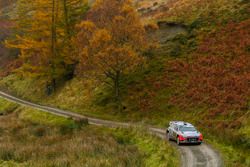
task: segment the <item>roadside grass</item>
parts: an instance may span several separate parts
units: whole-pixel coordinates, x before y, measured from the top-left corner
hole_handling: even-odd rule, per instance
[[[206,141],[210,144],[214,146],[214,148],[215,148],[220,151],[222,157],[224,162],[224,166],[227,167],[235,167],[235,166],[239,167],[243,167],[250,166],[250,158],[249,148],[237,148],[237,146],[231,144],[227,144],[220,140],[216,139],[216,137],[214,136],[207,136],[207,140]]]
[[[24,163],[20,164],[22,163],[18,163],[11,161],[4,161],[0,160],[0,167],[26,167],[26,164]]]
[[[231,128],[223,125],[223,124],[231,121],[235,122],[237,118],[214,118],[214,120],[209,120],[206,116],[207,111],[197,110],[196,113],[197,115],[190,116],[187,120],[195,124],[198,128],[203,134],[205,142],[211,145],[220,152],[224,162],[224,167],[236,167],[234,166],[241,167],[250,166],[250,134],[248,133],[250,129],[250,119],[249,114],[246,114],[244,118],[240,118],[241,122],[240,128]]]
[[[54,115],[47,113],[42,112],[37,110],[32,109],[28,107],[23,107],[21,110],[23,111],[19,113],[19,118],[25,121],[28,121],[36,124],[40,124],[54,126],[66,126],[66,125],[74,127],[75,122],[71,119],[69,119],[61,117],[55,117]]]
[[[45,96],[45,89],[42,88],[46,86],[44,86],[43,81],[42,81],[38,79],[29,78],[29,77],[24,78],[18,75],[9,75],[9,76],[2,78],[0,76],[0,88],[9,92],[14,93],[16,96],[24,98],[30,97],[28,98],[33,100],[32,101],[38,102],[42,100]]]
[[[65,166],[91,166],[95,167],[104,166],[126,166],[126,164],[130,166],[143,166],[142,159],[140,153],[134,145],[119,145],[114,138],[110,137],[110,132],[101,128],[89,127],[85,128],[80,131],[73,130],[71,133],[61,133],[60,127],[46,126],[39,124],[37,125],[20,122],[14,118],[13,118],[16,124],[12,126],[13,122],[8,124],[7,128],[11,130],[10,134],[3,133],[4,139],[0,145],[0,158],[4,161],[12,161],[18,163],[26,163],[25,166],[29,167],[56,166],[60,167]],[[1,120],[1,124],[3,123],[7,124],[5,121]]]
[[[172,147],[166,140],[164,141],[161,139],[155,136],[149,134],[146,129],[138,127],[137,129],[115,129],[115,136],[116,140],[120,143],[127,144],[133,144],[137,145],[138,149],[142,152],[144,153],[145,161],[145,167],[173,167],[180,166],[180,156],[177,151],[177,150]]]
[[[6,115],[10,113],[18,107],[18,105],[8,102],[7,101],[0,98],[0,115]]]
[[[6,167],[10,166],[31,167],[56,166],[60,167],[67,166],[86,166],[97,167],[101,166],[106,167],[114,166],[121,167],[131,166],[160,167],[174,167],[179,166],[179,156],[176,150],[171,145],[164,141],[147,133],[144,129],[122,129],[118,128],[112,129],[98,127],[86,125],[80,126],[72,120],[65,118],[56,116],[18,105],[17,109],[13,110],[8,115],[0,116],[0,166]],[[6,101],[0,98],[2,103],[8,103]],[[14,104],[8,102],[9,106]]]

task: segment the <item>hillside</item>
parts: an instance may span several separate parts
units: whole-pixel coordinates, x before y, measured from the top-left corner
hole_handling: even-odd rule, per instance
[[[177,155],[176,151],[167,143],[161,141],[157,138],[145,133],[138,129],[111,129],[91,126],[83,121],[75,121],[68,119],[41,112],[27,107],[23,107],[0,99],[0,142],[0,166],[26,167],[59,166],[83,166],[81,165],[97,167],[102,166],[106,167],[113,166],[117,166],[121,167],[129,165],[132,166],[178,166],[178,157],[173,155]],[[157,160],[158,157],[162,157],[160,161]]]
[[[146,30],[149,43],[157,40],[156,46],[146,53],[146,60],[142,65],[124,74],[120,82],[121,92],[121,108],[117,106],[117,102],[114,98],[114,90],[103,82],[97,82],[91,79],[81,77],[76,71],[71,79],[61,79],[55,92],[48,96],[46,89],[46,83],[42,77],[30,77],[31,75],[20,75],[14,72],[9,75],[4,74],[0,79],[0,87],[5,90],[23,98],[69,110],[83,114],[106,119],[136,122],[141,122],[163,127],[171,120],[184,120],[192,123],[202,129],[206,140],[220,150],[223,155],[226,166],[246,166],[250,165],[249,153],[250,145],[249,141],[250,121],[249,99],[250,95],[250,28],[250,3],[246,0],[208,0],[165,0],[136,0],[134,5]],[[0,72],[9,70],[0,65]],[[0,62],[6,64],[7,60],[2,58]],[[91,13],[87,16],[91,18]]]

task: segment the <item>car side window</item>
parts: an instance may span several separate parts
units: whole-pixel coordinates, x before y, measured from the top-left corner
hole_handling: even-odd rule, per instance
[[[176,126],[174,126],[174,130],[178,131],[178,127]]]

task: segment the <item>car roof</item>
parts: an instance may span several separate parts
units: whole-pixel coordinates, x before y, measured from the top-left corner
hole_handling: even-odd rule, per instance
[[[172,121],[171,120],[170,125],[182,126],[189,127],[195,127],[193,125],[187,122],[181,121]]]

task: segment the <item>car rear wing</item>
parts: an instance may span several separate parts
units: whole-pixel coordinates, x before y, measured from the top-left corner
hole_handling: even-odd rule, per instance
[[[184,125],[186,123],[183,121],[170,121],[169,124],[170,126],[177,125]]]
[[[182,121],[170,121],[169,124],[169,126],[175,126],[173,125],[179,126],[188,125],[192,126],[192,124]]]

